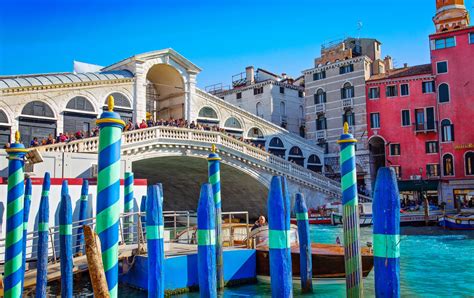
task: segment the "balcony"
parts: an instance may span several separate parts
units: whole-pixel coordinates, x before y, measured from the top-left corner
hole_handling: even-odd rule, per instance
[[[318,141],[319,142],[324,142],[326,140],[327,134],[326,130],[319,130],[317,131],[316,132],[316,138]]]
[[[345,98],[347,99],[342,99],[342,108],[346,110],[347,109],[352,109],[354,105],[353,102],[353,98]]]
[[[316,104],[315,109],[317,114],[320,114],[325,113],[325,103],[319,103],[321,104]]]
[[[414,130],[416,134],[419,133],[424,133],[437,132],[437,121],[433,121],[431,122],[426,122],[414,123]]]

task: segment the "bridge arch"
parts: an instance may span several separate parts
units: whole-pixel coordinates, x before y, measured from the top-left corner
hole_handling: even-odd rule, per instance
[[[108,110],[108,98],[110,95],[114,97],[114,112],[115,112],[119,113],[122,119],[126,122],[130,121],[128,120],[133,120],[133,110],[132,103],[129,97],[123,93],[121,92],[115,91],[111,93],[110,93],[106,96],[104,100],[103,109],[104,111]],[[141,119],[137,119],[137,121],[141,121]]]
[[[284,159],[285,158],[286,150],[285,145],[280,137],[272,137],[269,142],[268,145],[268,152],[269,152]]]
[[[0,109],[0,143],[3,144],[10,143],[11,129],[11,123],[7,114],[3,109]]]
[[[96,126],[95,121],[97,117],[97,112],[95,107],[92,102],[85,96],[79,95],[71,98],[67,103],[63,113],[63,132],[68,133],[74,133],[78,131],[82,131],[90,134],[91,130]]]
[[[219,125],[220,121],[220,118],[217,112],[213,107],[209,106],[204,106],[202,107],[201,107],[198,113],[197,122],[202,124]]]
[[[322,172],[322,168],[323,166],[320,157],[314,154],[313,154],[308,157],[307,166],[307,168],[315,172],[320,173]]]
[[[243,133],[243,128],[242,123],[240,120],[233,116],[232,116],[228,118],[227,119],[224,123],[223,129],[224,127],[225,132],[233,135],[237,137],[242,137]]]
[[[259,127],[251,127],[248,131],[246,135],[246,139],[247,139],[252,143],[257,146],[260,145],[264,147],[265,147],[265,142],[266,142],[264,133],[263,132]]]
[[[19,130],[21,134],[23,143],[28,146],[35,136],[40,140],[45,139],[50,135],[54,138],[56,137],[57,121],[57,116],[51,106],[45,102],[37,100],[28,103],[23,107],[19,119]]]
[[[294,146],[289,150],[288,157],[288,161],[293,162],[299,165],[304,166],[305,160],[305,156],[304,158],[303,152],[298,146]]]

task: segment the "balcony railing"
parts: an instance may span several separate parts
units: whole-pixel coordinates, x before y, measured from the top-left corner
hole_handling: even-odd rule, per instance
[[[433,121],[433,122],[414,123],[414,127],[415,133],[421,133],[436,132],[437,130],[437,121]]]
[[[320,130],[316,132],[316,137],[318,141],[323,140],[325,140],[327,136],[327,134],[326,130]]]
[[[324,113],[325,111],[325,103],[319,103],[321,104],[316,104],[315,110],[316,108],[316,113]]]
[[[347,99],[342,99],[342,105],[343,109],[345,109],[352,108],[353,106],[353,98],[345,98]]]

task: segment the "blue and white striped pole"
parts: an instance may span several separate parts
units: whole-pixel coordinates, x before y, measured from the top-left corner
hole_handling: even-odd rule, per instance
[[[309,293],[313,292],[312,281],[312,252],[310,236],[309,225],[308,211],[303,194],[297,192],[295,200],[295,211],[297,222],[298,230],[298,234],[300,254],[300,272],[302,292],[305,293]]]
[[[79,221],[80,223],[78,228],[77,229],[76,250],[75,252],[79,255],[83,255],[83,245],[84,241],[83,226],[87,224],[86,219],[87,215],[87,211],[89,192],[89,185],[88,180],[84,179],[83,180],[81,191],[80,202],[79,217]]]
[[[60,259],[61,281],[61,297],[72,297],[73,289],[73,266],[72,243],[72,211],[71,200],[69,194],[63,194],[61,198],[59,210],[60,238]]]
[[[31,178],[27,178],[25,186],[24,205],[23,227],[23,250],[22,259],[23,257],[22,264],[23,275],[22,282],[22,288],[23,290],[24,280],[24,276],[26,269],[26,258],[27,236],[27,229],[29,217],[30,208],[31,204],[32,190],[32,183]]]
[[[8,298],[11,297],[21,297],[23,292],[22,285],[23,276],[22,267],[23,235],[23,218],[24,196],[24,175],[23,168],[25,155],[28,151],[20,141],[20,135],[18,130],[15,135],[16,142],[11,144],[6,151],[8,155],[8,182],[6,231],[5,252],[4,279],[4,296]]]
[[[400,202],[399,193],[395,171],[391,168],[383,167],[378,170],[374,193],[373,208],[373,218],[374,222],[373,229],[375,289],[376,297],[400,297],[400,265],[399,261],[400,253]]]
[[[38,235],[37,258],[37,266],[36,289],[35,293],[36,297],[43,298],[47,297],[46,289],[47,283],[48,261],[49,227],[49,202],[50,180],[50,175],[47,171],[44,176],[42,191],[39,210],[38,217]]]
[[[206,183],[201,186],[200,197],[198,204],[197,214],[198,228],[197,232],[198,250],[198,275],[199,281],[200,297],[206,298],[217,297],[216,263],[215,215],[215,207],[212,188],[211,184]]]
[[[140,204],[140,216],[142,232],[145,237],[146,235],[146,216],[147,196],[145,195],[143,195]]]
[[[287,217],[285,189],[284,188],[284,182],[280,176],[274,176],[271,181],[268,200],[269,230],[269,247],[270,269],[272,297],[292,297],[292,268],[290,245],[290,228],[289,218]]]
[[[124,178],[124,212],[125,214],[133,212],[134,202],[134,176],[133,172],[126,172]],[[125,216],[124,219],[124,240],[126,244],[133,244],[133,216]]]
[[[146,229],[148,261],[148,296],[153,298],[164,297],[164,225],[162,205],[163,201],[162,188],[161,184],[148,186],[147,197],[146,222]]]

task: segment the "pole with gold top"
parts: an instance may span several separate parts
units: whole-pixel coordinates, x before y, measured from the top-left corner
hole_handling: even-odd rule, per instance
[[[22,285],[23,274],[22,265],[23,243],[24,209],[24,173],[23,169],[24,163],[24,158],[28,150],[20,142],[20,134],[18,130],[15,135],[15,143],[10,144],[10,147],[6,151],[8,155],[8,183],[7,206],[6,236],[5,253],[4,278],[4,297],[21,297],[23,292]]]
[[[213,143],[211,150],[211,152],[208,157],[208,167],[209,183],[211,184],[213,193],[213,197],[216,211],[215,216],[216,246],[215,244],[216,258],[216,267],[217,289],[224,289],[223,262],[222,235],[221,196],[220,173],[220,162],[221,158],[219,156],[216,152],[216,147]]]
[[[362,271],[362,266],[359,239],[358,195],[357,192],[355,143],[358,141],[349,132],[349,125],[345,121],[343,134],[337,142],[340,146],[340,158],[343,216],[344,249],[345,257],[346,287],[346,297],[363,297]]]
[[[97,221],[96,228],[101,244],[102,258],[107,282],[110,295],[112,298],[117,297],[118,291],[118,251],[119,229],[118,223],[120,211],[119,203],[120,197],[120,164],[121,150],[120,152],[122,130],[125,124],[118,113],[113,112],[114,104],[114,97],[108,96],[108,111],[104,111],[96,122],[100,129],[99,136],[98,170],[97,191]]]

